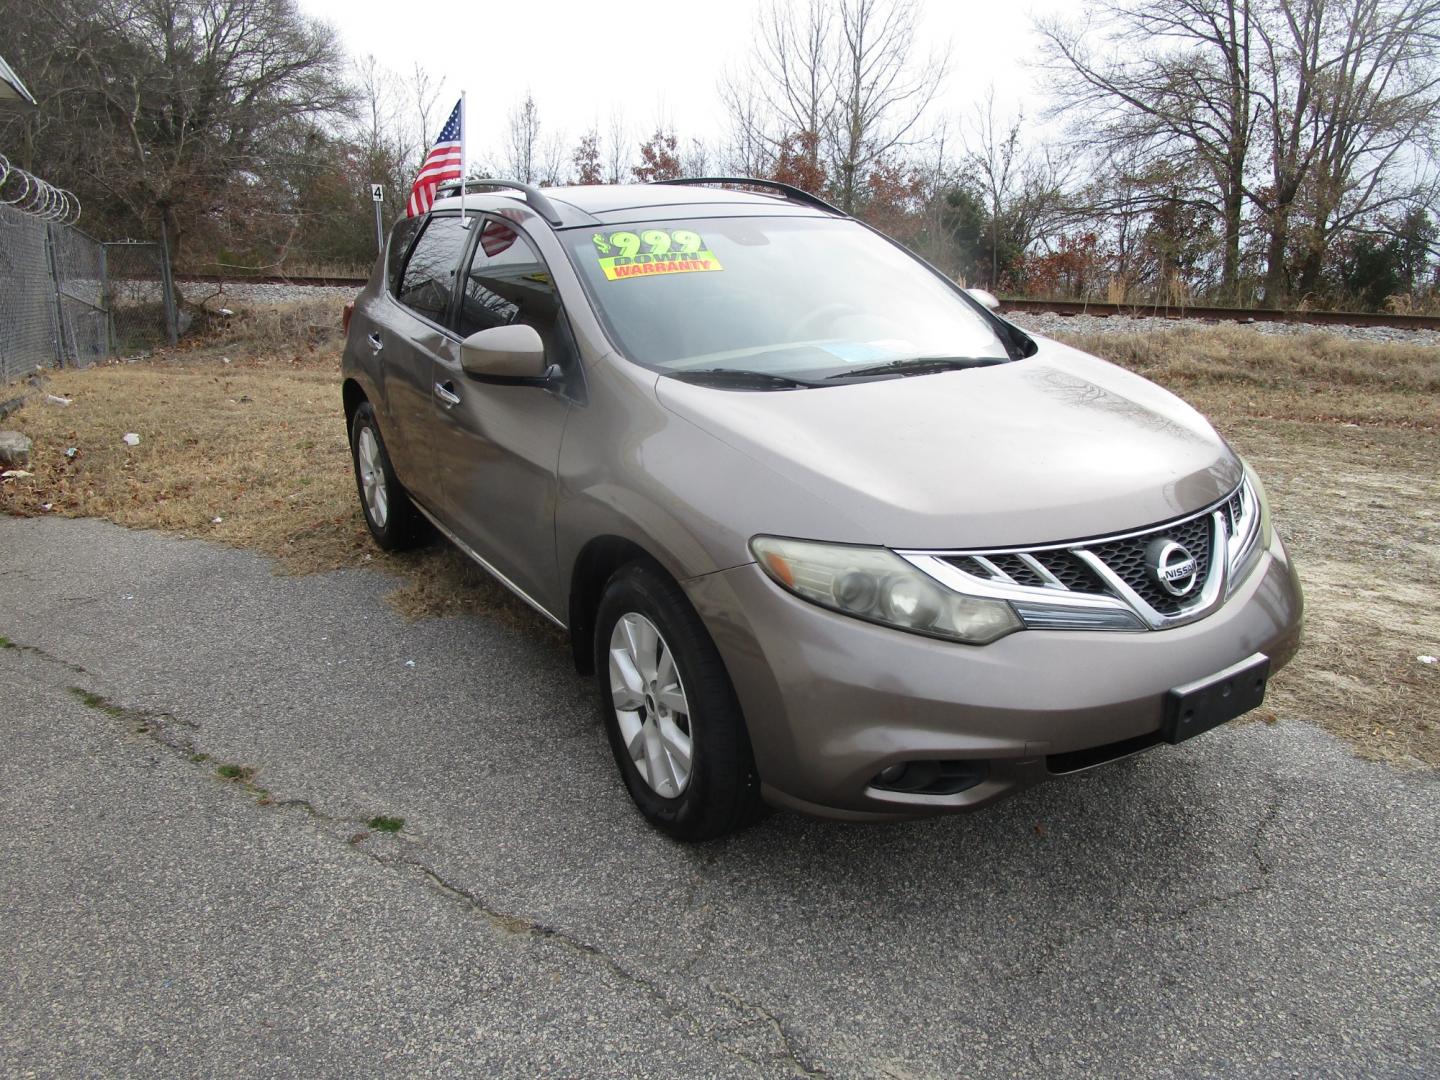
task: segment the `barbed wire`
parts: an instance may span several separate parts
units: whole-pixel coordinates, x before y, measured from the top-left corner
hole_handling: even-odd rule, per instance
[[[0,204],[12,207],[18,211],[64,225],[72,225],[78,222],[82,211],[81,202],[72,192],[55,186],[25,170],[11,164],[4,155],[0,153]]]

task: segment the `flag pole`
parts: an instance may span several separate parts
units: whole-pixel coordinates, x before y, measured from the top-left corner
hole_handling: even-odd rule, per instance
[[[467,190],[466,175],[466,140],[465,136],[466,126],[466,92],[462,88],[460,120],[461,166],[461,220],[462,228],[468,228],[466,217],[466,194]]]

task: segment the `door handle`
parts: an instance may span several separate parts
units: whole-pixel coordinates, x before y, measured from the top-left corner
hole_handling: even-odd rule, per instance
[[[453,391],[453,383],[447,382],[445,383],[435,383],[433,389],[435,394],[448,410],[461,402],[461,397]]]
[[[383,342],[380,336],[377,332],[372,332],[368,335],[367,340],[373,352],[380,352],[383,348]]]

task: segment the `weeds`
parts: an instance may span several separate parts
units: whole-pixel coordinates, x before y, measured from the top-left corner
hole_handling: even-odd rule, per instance
[[[92,692],[80,687],[70,687],[68,691],[87,707],[105,713],[113,718],[123,718],[127,716],[127,710],[120,706],[113,704],[103,696]]]
[[[272,802],[269,790],[255,783],[257,771],[254,767],[224,762],[216,767],[215,772],[225,782],[234,784],[256,798],[258,805],[267,806]],[[198,755],[191,760],[206,759],[207,755]]]

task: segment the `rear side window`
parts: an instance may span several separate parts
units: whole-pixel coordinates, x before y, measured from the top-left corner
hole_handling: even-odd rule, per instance
[[[425,221],[420,217],[407,217],[400,220],[393,228],[388,247],[386,268],[387,274],[387,286],[392,294],[398,296],[401,282],[404,259],[419,228]]]
[[[461,252],[468,237],[457,217],[436,217],[431,219],[415,245],[405,266],[397,299],[415,312],[437,323],[443,323]]]

